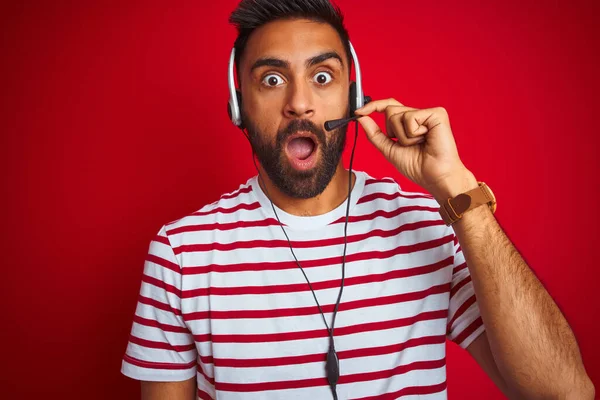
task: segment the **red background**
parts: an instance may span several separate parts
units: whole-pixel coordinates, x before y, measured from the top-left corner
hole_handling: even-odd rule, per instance
[[[254,173],[248,144],[227,118],[226,66],[235,33],[226,20],[237,2],[114,2],[5,2],[1,11],[1,135],[4,218],[1,289],[2,398],[120,399],[139,397],[139,384],[120,375],[120,359],[125,349],[148,244],[161,225],[197,209],[234,189]],[[340,0],[363,71],[365,90],[374,98],[393,97],[415,108],[446,106],[463,162],[493,189],[499,201],[497,218],[563,310],[578,339],[589,375],[600,387],[600,353],[596,338],[599,303],[597,296],[598,261],[594,247],[598,239],[598,100],[598,3],[555,1],[541,8],[536,1],[512,0],[483,5],[477,2],[417,2]],[[467,354],[450,344],[448,354],[449,395],[455,399],[498,399],[502,397]],[[419,190],[400,176],[361,134],[354,165],[376,177],[395,176],[408,190]]]

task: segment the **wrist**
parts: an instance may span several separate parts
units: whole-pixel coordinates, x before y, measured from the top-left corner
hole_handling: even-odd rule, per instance
[[[466,169],[451,175],[447,178],[440,180],[438,184],[430,191],[430,193],[440,205],[446,202],[449,198],[453,198],[460,194],[468,191],[477,188],[478,183],[473,173]]]

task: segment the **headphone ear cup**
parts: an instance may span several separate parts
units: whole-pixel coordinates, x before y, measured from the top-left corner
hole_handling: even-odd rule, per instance
[[[238,103],[238,107],[240,108],[241,111],[242,100],[242,96],[240,91],[238,90],[236,90],[236,95]]]
[[[240,118],[240,123],[239,128],[241,129],[245,129],[245,127],[243,123],[242,112],[242,97],[241,92],[240,90],[236,90],[236,94],[238,105],[239,112]]]
[[[350,85],[349,96],[349,101],[350,117],[354,116],[355,111],[357,110],[356,103],[357,91],[356,86],[356,82],[352,81]],[[371,97],[369,96],[363,95],[363,106],[370,102],[371,101]]]
[[[234,122],[233,121],[232,114],[231,104],[232,103],[228,102],[227,107],[227,111],[230,121]]]
[[[238,107],[238,116],[239,114],[241,119],[242,102],[241,92],[238,90],[236,90],[236,94]],[[233,123],[233,120],[232,115],[233,115],[231,103],[229,101],[228,103],[227,110],[229,117],[229,118]],[[239,122],[241,124],[237,125],[240,129],[244,129],[243,122]]]
[[[356,84],[353,80],[350,85],[349,92],[349,105],[350,117],[354,116],[354,114],[357,108],[356,107]]]

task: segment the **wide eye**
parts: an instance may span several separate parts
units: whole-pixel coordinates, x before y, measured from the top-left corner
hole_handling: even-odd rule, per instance
[[[333,79],[330,73],[322,71],[318,73],[317,73],[314,78],[315,82],[316,82],[321,85],[325,85],[329,83]]]
[[[282,78],[279,75],[275,74],[268,74],[263,78],[262,83],[265,85],[269,87],[275,87],[280,85],[284,82]]]

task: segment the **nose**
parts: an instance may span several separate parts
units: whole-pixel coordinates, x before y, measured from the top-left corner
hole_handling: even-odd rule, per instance
[[[305,82],[294,81],[294,83],[288,86],[289,90],[287,101],[284,109],[284,113],[286,117],[291,119],[296,118],[311,118],[314,114],[313,94],[310,86]]]

